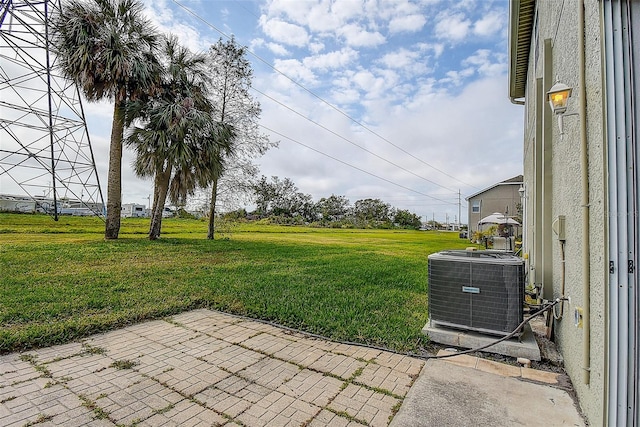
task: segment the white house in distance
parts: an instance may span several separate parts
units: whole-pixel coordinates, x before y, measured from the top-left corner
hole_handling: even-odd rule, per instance
[[[640,426],[640,343],[638,269],[640,190],[640,151],[637,130],[640,126],[640,2],[623,0],[510,0],[509,45],[509,96],[512,102],[523,105],[524,125],[524,231],[523,252],[528,255],[528,282],[541,288],[546,300],[562,299],[553,321],[554,336],[577,395],[580,406],[590,425],[623,426]],[[543,425],[545,414],[536,414]]]

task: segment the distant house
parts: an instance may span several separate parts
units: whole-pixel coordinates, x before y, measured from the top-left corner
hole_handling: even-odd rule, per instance
[[[500,213],[504,214],[508,217],[518,216],[521,208],[521,197],[519,191],[523,183],[523,175],[519,175],[498,183],[465,198],[468,203],[468,223],[469,237],[471,238],[474,232],[478,231],[478,223],[481,219],[494,213]]]
[[[121,210],[121,217],[129,218],[134,217],[146,217],[146,210],[144,205],[130,203],[128,204],[123,204]]]
[[[528,283],[540,289],[546,301],[560,300],[551,320],[556,341],[582,410],[591,426],[640,426],[640,283],[638,270],[640,241],[640,175],[639,160],[640,98],[640,2],[624,0],[510,0],[509,97],[514,103],[523,105],[524,125],[524,232],[523,251],[527,258]],[[556,89],[572,89],[568,98],[556,93]],[[550,99],[560,101],[550,108]]]

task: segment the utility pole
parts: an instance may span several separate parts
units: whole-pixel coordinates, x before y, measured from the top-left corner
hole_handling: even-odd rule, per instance
[[[458,215],[457,220],[458,230],[460,230],[460,226],[461,210],[461,193],[459,188],[458,195]]]

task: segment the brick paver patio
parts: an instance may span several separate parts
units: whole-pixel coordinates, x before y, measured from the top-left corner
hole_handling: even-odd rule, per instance
[[[248,426],[388,426],[424,365],[422,360],[367,348],[324,341],[258,322],[203,309],[180,314],[170,319],[147,322],[89,338],[83,341],[24,353],[0,356],[0,419],[3,426]]]

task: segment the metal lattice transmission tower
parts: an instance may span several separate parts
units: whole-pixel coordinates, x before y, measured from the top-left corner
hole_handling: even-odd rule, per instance
[[[80,93],[75,83],[64,77],[57,67],[50,40],[49,18],[62,6],[59,0],[0,0],[0,193],[25,195],[35,202],[39,210],[49,212],[57,220],[64,207],[81,207],[98,215],[103,215],[104,203],[82,104]]]

